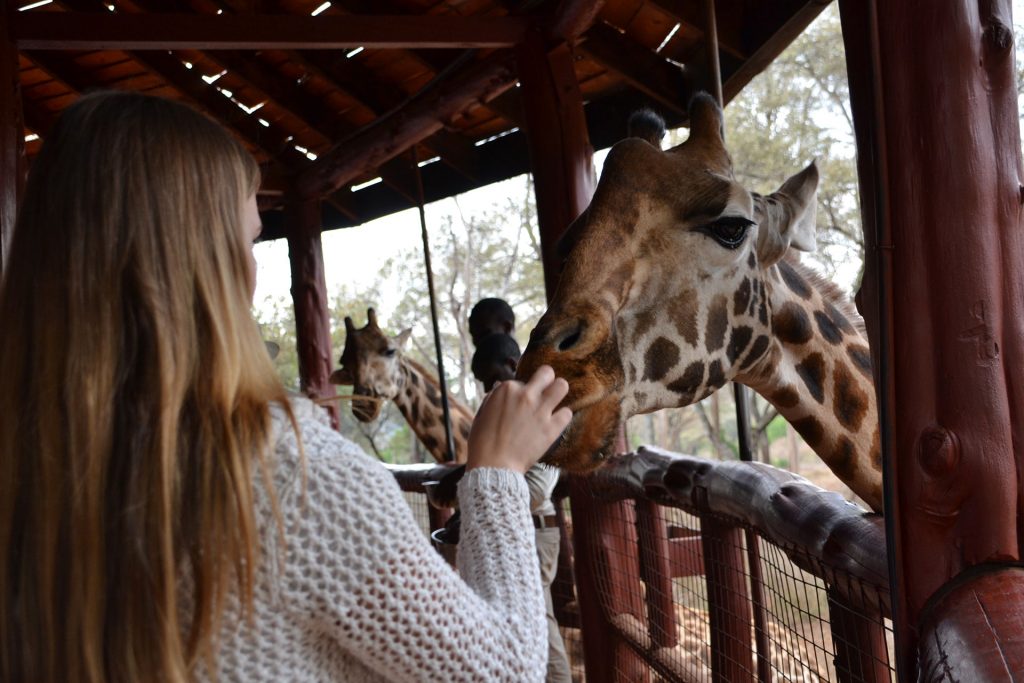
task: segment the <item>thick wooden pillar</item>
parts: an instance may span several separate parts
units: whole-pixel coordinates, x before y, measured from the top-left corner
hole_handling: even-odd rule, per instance
[[[572,49],[564,42],[550,46],[540,29],[532,28],[526,42],[516,51],[531,160],[546,286],[549,298],[553,293],[561,263],[554,253],[558,240],[569,225],[589,204],[596,184],[593,167],[593,156],[584,115],[582,98],[575,75]]]
[[[0,113],[0,276],[2,276],[6,262],[17,210],[17,202],[24,176],[24,135],[20,89],[18,56],[16,46],[10,33],[11,23],[9,13],[15,9],[6,2],[4,8],[0,8],[0,18],[4,19],[0,27]]]
[[[313,398],[335,396],[335,388],[329,381],[333,362],[324,265],[321,241],[321,209],[319,200],[305,200],[289,197],[285,204],[285,218],[292,280],[291,289],[295,314],[297,350],[301,392]],[[328,408],[335,424],[337,420],[337,408],[333,405]]]
[[[535,26],[516,52],[525,112],[526,132],[531,156],[547,296],[554,293],[561,264],[554,248],[567,227],[588,205],[595,189],[592,155],[580,91],[575,76],[572,50],[566,42],[553,41]],[[585,482],[573,477],[569,488],[574,530],[575,571],[587,678],[591,683],[646,680],[646,671],[630,647],[609,628],[606,615],[629,615],[642,624],[643,602],[639,592],[629,593],[631,587],[639,588],[639,565],[632,503],[598,503],[592,497]]]
[[[908,0],[890,4],[873,0],[841,0],[841,9],[857,138],[867,257],[865,281],[860,298],[872,338],[886,461],[886,513],[891,561],[898,664],[903,680],[914,680],[919,619],[926,601],[949,580],[975,564],[1018,560],[1024,416],[1024,255],[1021,214],[1022,170],[1018,125],[1010,0]]]

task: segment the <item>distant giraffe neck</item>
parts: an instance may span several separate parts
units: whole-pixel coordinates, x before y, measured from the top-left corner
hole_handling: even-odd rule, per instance
[[[403,358],[401,364],[401,378],[399,394],[393,400],[419,440],[438,462],[447,462],[446,434],[439,381],[423,367],[411,360]],[[456,462],[466,462],[468,439],[473,413],[449,395],[449,405],[452,424],[452,432]]]
[[[771,305],[773,342],[767,354],[741,379],[772,403],[830,468],[876,511],[882,511],[881,458],[877,409],[871,369],[870,353],[859,317],[842,298],[837,288],[797,263],[783,261],[770,269],[765,284]]]

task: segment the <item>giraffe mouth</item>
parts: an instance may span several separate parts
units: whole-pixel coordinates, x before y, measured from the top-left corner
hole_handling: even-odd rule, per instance
[[[615,453],[615,439],[620,423],[620,409],[621,397],[613,392],[602,396],[582,401],[570,406],[573,410],[573,417],[570,423],[541,459],[542,462],[559,467],[573,473],[588,473],[598,468],[601,464]]]
[[[353,398],[351,408],[353,416],[361,422],[366,423],[372,422],[379,416],[381,406],[378,393],[369,388],[357,386],[353,386],[353,397],[365,397],[371,400],[360,400],[357,398]]]

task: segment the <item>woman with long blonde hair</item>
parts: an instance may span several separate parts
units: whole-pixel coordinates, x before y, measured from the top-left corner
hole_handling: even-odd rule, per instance
[[[568,422],[568,409],[557,409],[568,386],[544,368],[527,383],[507,382],[489,396],[474,425],[467,473],[459,492],[463,515],[459,578],[427,543],[388,472],[323,423],[322,412],[306,400],[287,396],[270,363],[250,311],[256,269],[251,247],[260,230],[255,201],[259,170],[247,152],[218,125],[185,105],[133,93],[100,93],[83,97],[62,115],[32,166],[0,287],[0,681],[381,680],[543,680],[545,648],[544,610],[533,553],[527,489],[522,476]]]

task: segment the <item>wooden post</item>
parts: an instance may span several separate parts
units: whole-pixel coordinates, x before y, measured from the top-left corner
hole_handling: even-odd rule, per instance
[[[555,248],[560,236],[589,203],[595,187],[592,156],[583,109],[583,101],[575,76],[572,50],[564,41],[551,44],[540,27],[532,27],[516,54],[525,111],[526,131],[531,157],[546,288],[549,298],[555,290],[560,267]],[[642,624],[643,602],[640,595],[639,570],[633,506],[630,502],[600,503],[593,499],[585,483],[573,476],[570,487],[574,534],[575,570],[587,678],[590,683],[647,680],[648,674],[639,658],[608,624],[605,610],[612,615],[630,615]]]
[[[20,89],[18,52],[11,31],[11,13],[15,10],[11,4],[6,2],[0,12],[4,20],[0,30],[0,91],[4,95],[0,99],[0,277],[3,273],[14,227],[17,210],[17,203],[24,177],[24,135]]]
[[[731,683],[752,683],[756,680],[751,633],[753,629],[752,604],[745,569],[744,534],[742,529],[730,525],[712,515],[701,515],[701,535],[704,558],[710,628],[710,645],[714,681],[727,681]]]
[[[673,599],[671,566],[667,525],[658,505],[648,500],[637,500],[636,511],[640,558],[640,575],[646,587],[645,595],[649,636],[653,647],[670,648],[678,645],[678,620]]]
[[[857,139],[867,258],[862,302],[873,344],[886,470],[886,516],[891,560],[898,667],[903,680],[916,680],[917,624],[927,599],[952,578],[974,564],[1019,560],[1024,440],[1024,382],[1014,380],[1024,363],[1024,236],[1021,229],[1022,171],[1009,0],[904,1],[842,0],[841,8]]]
[[[565,42],[549,47],[540,28],[535,26],[528,33],[527,41],[517,49],[517,60],[525,112],[526,132],[530,150],[546,288],[549,297],[553,294],[561,264],[555,253],[557,241],[569,225],[589,204],[595,185],[591,148],[584,115],[582,97],[575,76],[572,50]]]
[[[305,395],[316,398],[336,396],[335,388],[329,381],[333,360],[321,238],[320,201],[288,197],[285,203],[285,217],[292,279],[291,290],[295,312],[296,338],[301,390]],[[333,403],[328,407],[334,426],[337,427],[337,408]]]
[[[890,683],[891,675],[885,629],[880,615],[866,613],[864,605],[854,608],[847,606],[839,591],[829,590],[827,596],[829,611],[829,621],[835,653],[834,663],[837,677],[841,683]]]

